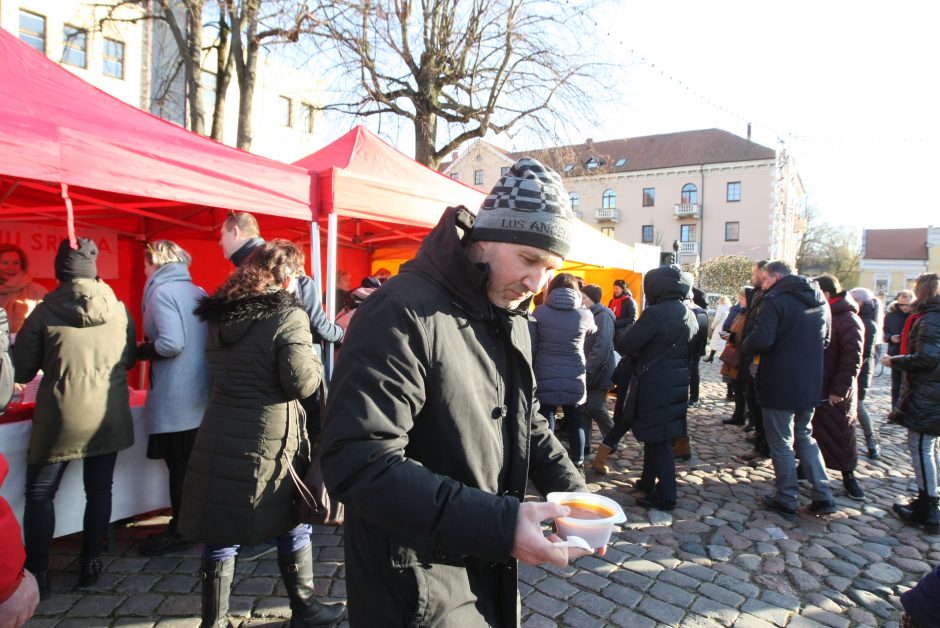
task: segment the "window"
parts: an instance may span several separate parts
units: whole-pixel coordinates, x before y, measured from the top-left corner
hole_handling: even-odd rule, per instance
[[[693,184],[690,183],[683,186],[681,194],[681,204],[686,205],[693,204],[697,204],[697,187]]]
[[[644,243],[649,244],[653,243],[654,239],[654,225],[643,225],[642,227],[641,242]]]
[[[726,200],[729,202],[739,202],[741,199],[741,182],[727,182],[727,196]]]
[[[615,237],[614,231],[615,231],[614,227],[601,227],[601,234],[609,238],[614,239]]]
[[[474,185],[482,185],[484,181],[484,170],[474,170]]]
[[[509,166],[505,166],[500,168],[500,177],[504,177],[508,172],[510,168]]]
[[[83,68],[87,68],[86,61],[87,31],[66,25],[63,30],[63,45],[62,62],[71,65]]]
[[[566,164],[564,167],[563,172],[567,174],[571,172],[575,166],[575,164]]]
[[[125,54],[124,43],[113,39],[105,38],[103,50],[103,71],[105,75],[119,79],[124,79],[124,66]]]
[[[887,295],[890,294],[890,290],[891,284],[890,279],[891,279],[890,275],[874,275],[874,290],[875,294],[883,294]]]
[[[697,242],[696,233],[696,224],[687,224],[681,226],[680,231],[680,242]]]
[[[643,188],[642,207],[651,207],[655,205],[655,188]]]
[[[314,106],[308,103],[302,103],[302,119],[304,132],[308,134],[312,134],[314,130],[315,110]]]
[[[19,21],[19,38],[26,43],[45,55],[46,41],[46,20],[44,16],[21,10]]]
[[[579,206],[580,202],[580,198],[578,192],[569,192],[570,205],[572,210],[577,210]]]
[[[736,221],[732,222],[725,222],[725,241],[738,241],[739,239],[740,223]]]
[[[615,166],[619,168],[625,166],[628,160],[625,158],[620,158],[615,162]]]
[[[616,208],[616,192],[612,189],[608,189],[603,193],[602,200],[602,208],[607,209],[611,209]]]
[[[591,170],[595,169],[601,164],[595,157],[591,157],[587,160],[586,160],[584,165]]]
[[[280,108],[279,112],[279,116],[282,126],[288,127],[292,127],[292,102],[291,98],[284,96],[279,96],[279,104]]]

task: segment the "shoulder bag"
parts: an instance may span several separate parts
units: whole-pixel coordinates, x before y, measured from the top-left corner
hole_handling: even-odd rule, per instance
[[[297,522],[321,525],[342,525],[344,521],[344,507],[342,503],[331,499],[326,489],[320,466],[319,447],[316,446],[303,478],[299,474],[290,460],[285,457],[287,468],[296,488],[291,507],[292,515]],[[303,415],[303,408],[297,401],[293,401],[288,404],[290,414],[292,408],[296,416]],[[298,438],[303,439],[302,424],[298,419],[295,423],[298,430]]]
[[[631,428],[636,419],[638,411],[638,391],[641,376],[648,372],[651,367],[670,353],[677,346],[679,341],[686,332],[684,328],[677,340],[665,351],[645,364],[638,365],[631,376],[627,386],[627,391],[623,402],[621,416],[621,421],[626,424],[627,429]]]

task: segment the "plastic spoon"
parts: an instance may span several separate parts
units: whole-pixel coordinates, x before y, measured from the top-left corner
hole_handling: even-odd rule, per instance
[[[582,549],[593,552],[594,549],[581,537],[573,535],[569,535],[566,540],[555,542],[552,544],[558,547],[565,547]]]

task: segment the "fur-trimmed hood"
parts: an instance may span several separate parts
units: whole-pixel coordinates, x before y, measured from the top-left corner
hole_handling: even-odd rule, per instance
[[[273,318],[295,308],[303,309],[296,297],[285,290],[280,289],[275,291],[229,300],[218,294],[201,298],[194,312],[200,319],[217,328],[220,340],[225,344],[232,344],[242,338],[255,321]]]

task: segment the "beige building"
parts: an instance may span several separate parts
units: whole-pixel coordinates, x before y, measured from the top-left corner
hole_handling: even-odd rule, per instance
[[[680,243],[680,264],[696,264],[721,255],[742,255],[753,259],[780,258],[793,262],[804,226],[804,188],[785,150],[770,149],[722,130],[712,129],[606,141],[510,153],[483,141],[474,142],[465,152],[440,167],[447,175],[487,192],[514,161],[525,154],[536,158],[563,174],[573,208],[582,220],[621,242],[658,245],[671,252],[674,240]]]
[[[872,229],[864,230],[862,240],[862,257],[860,263],[860,285],[871,289],[877,294],[883,294],[889,302],[899,290],[912,288],[918,275],[925,272],[940,272],[940,227],[905,229]]]
[[[144,29],[142,22],[122,21],[99,22],[110,10],[82,0],[0,0],[0,26],[79,77],[126,103],[140,107],[148,102],[149,81],[144,48]],[[130,20],[141,15],[140,9],[130,6],[123,6],[114,13],[117,19]]]

